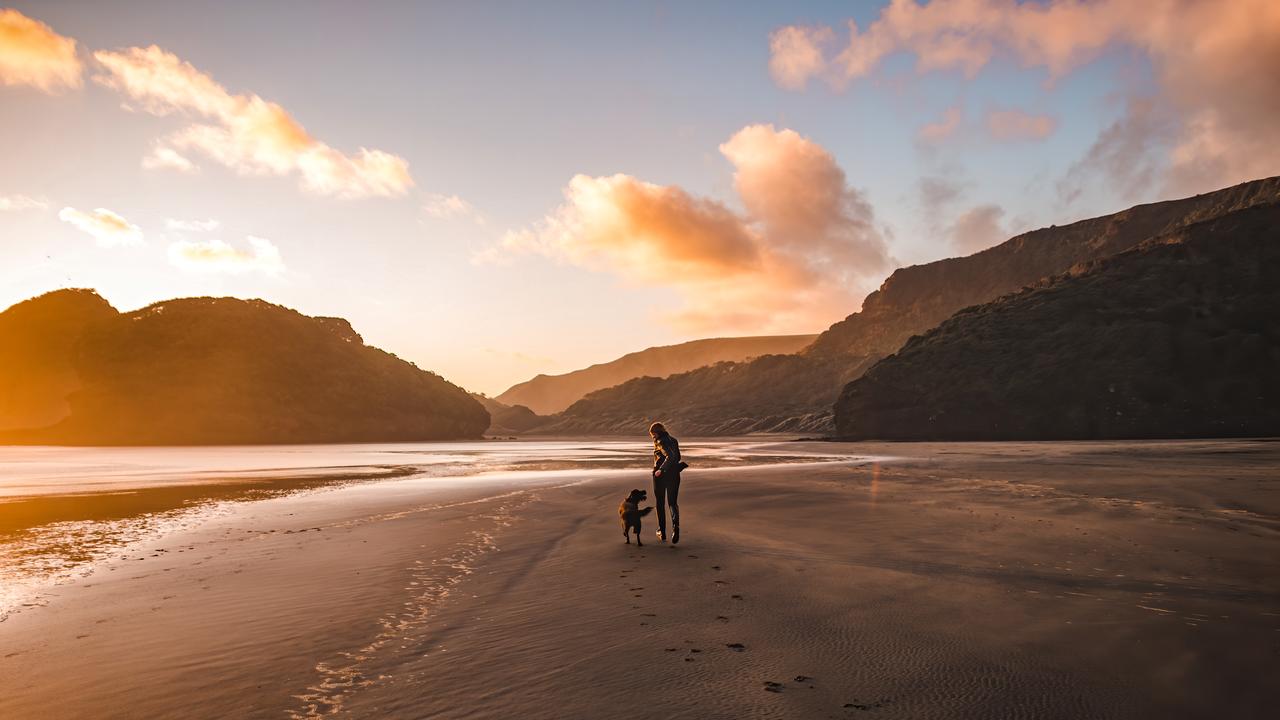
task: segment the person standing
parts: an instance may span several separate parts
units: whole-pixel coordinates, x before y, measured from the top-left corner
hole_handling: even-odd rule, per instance
[[[680,484],[680,473],[683,468],[677,439],[670,435],[662,423],[654,422],[648,430],[654,444],[653,488],[659,527],[656,533],[659,542],[667,542],[667,519],[666,506],[669,505],[672,525],[672,544],[678,544],[680,535],[678,496]]]

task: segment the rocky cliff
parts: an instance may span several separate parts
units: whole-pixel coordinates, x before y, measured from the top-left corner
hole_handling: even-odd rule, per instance
[[[1084,262],[1113,255],[1135,247],[1144,240],[1243,209],[1280,200],[1280,178],[1268,178],[1185,199],[1142,205],[1111,215],[1029,232],[973,255],[899,269],[865,300],[862,308],[823,333],[805,351],[785,360],[768,357],[748,362],[703,368],[657,381],[644,379],[594,393],[553,418],[544,428],[549,432],[639,432],[650,418],[662,418],[685,435],[720,434],[753,431],[821,433],[833,431],[831,407],[843,387],[881,359],[897,350],[911,337],[925,332],[963,308],[992,300]]]
[[[835,407],[838,434],[843,437],[917,440],[1153,438],[1280,435],[1280,203],[1232,212],[1161,236],[1110,257],[1080,264],[1064,274],[995,301],[964,310],[879,363],[844,389]]]

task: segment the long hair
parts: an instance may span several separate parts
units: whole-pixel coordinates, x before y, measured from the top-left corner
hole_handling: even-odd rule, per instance
[[[649,433],[654,436],[659,436],[668,434],[664,425],[660,422],[654,422],[649,428]]]

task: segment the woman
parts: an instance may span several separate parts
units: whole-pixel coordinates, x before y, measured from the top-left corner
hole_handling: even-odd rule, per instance
[[[649,433],[654,443],[653,489],[656,506],[659,528],[656,534],[659,542],[666,542],[666,504],[670,506],[672,525],[672,544],[678,544],[680,531],[679,518],[678,495],[680,483],[680,473],[684,466],[681,462],[678,441],[668,433],[662,423],[656,422],[649,427]]]

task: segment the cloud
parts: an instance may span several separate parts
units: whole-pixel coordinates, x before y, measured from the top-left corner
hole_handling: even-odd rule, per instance
[[[995,110],[987,114],[986,122],[988,131],[993,138],[1000,140],[1037,140],[1046,138],[1056,130],[1058,124],[1056,119],[1048,115],[1033,115],[1017,109]]]
[[[269,240],[253,236],[246,236],[248,249],[237,248],[219,239],[201,241],[179,240],[169,246],[169,259],[172,264],[186,271],[239,274],[257,272],[273,276],[282,273],[285,268],[279,249]]]
[[[183,173],[193,173],[198,172],[198,168],[193,162],[170,147],[158,145],[149,154],[144,156],[140,165],[145,169],[155,170],[166,169],[173,170]]]
[[[65,88],[79,88],[82,83],[81,74],[82,68],[76,52],[76,40],[58,35],[47,25],[11,9],[0,9],[0,85],[29,85],[50,94]]]
[[[470,219],[477,224],[484,225],[486,220],[473,205],[457,195],[446,196],[441,194],[430,193],[425,196],[423,211],[426,215],[440,220]]]
[[[931,222],[936,222],[939,215],[952,203],[961,197],[964,188],[960,182],[948,178],[932,176],[923,176],[918,182],[921,205],[925,216]]]
[[[59,219],[92,236],[100,247],[111,247],[142,244],[143,239],[141,229],[113,211],[103,208],[97,208],[91,213],[86,213],[71,207],[64,207],[58,214]]]
[[[1004,210],[998,205],[988,204],[974,207],[959,216],[952,225],[949,231],[950,240],[954,249],[964,254],[970,254],[993,246],[1009,238],[1009,234],[1002,225]]]
[[[0,196],[0,212],[32,210],[44,210],[50,208],[50,203],[47,199],[34,197],[22,194],[14,194]]]
[[[1051,79],[1059,78],[1117,45],[1143,52],[1153,69],[1159,92],[1146,106],[1131,97],[1126,109],[1146,113],[1145,117],[1123,117],[1094,155],[1115,157],[1116,137],[1143,123],[1170,127],[1161,145],[1159,176],[1166,194],[1186,194],[1276,173],[1280,166],[1280,82],[1276,82],[1276,68],[1280,66],[1280,4],[1271,0],[1099,0],[1089,3],[1066,0],[1015,3],[1004,0],[936,0],[922,5],[913,0],[894,0],[865,29],[850,21],[848,45],[835,56],[805,64],[805,77],[820,75],[837,85],[872,73],[890,53],[912,53],[918,71],[956,70],[971,78],[999,55],[1031,68],[1043,68]],[[790,31],[783,27],[770,37],[786,36]],[[783,87],[796,87],[792,77]],[[822,29],[803,28],[810,35]]]
[[[821,73],[824,67],[823,47],[834,40],[834,32],[828,27],[786,26],[770,34],[770,73],[780,87],[795,90],[803,89],[809,78]]]
[[[940,120],[924,125],[918,133],[918,139],[927,143],[934,143],[939,142],[953,135],[963,121],[963,110],[958,106],[953,106],[945,110]]]
[[[1100,175],[1106,178],[1124,200],[1133,201],[1145,196],[1167,166],[1168,158],[1167,149],[1179,132],[1172,115],[1162,109],[1157,99],[1135,98],[1128,102],[1125,113],[1100,134],[1084,157],[1077,161],[1057,183],[1058,194],[1065,203],[1073,202]]]
[[[382,151],[363,148],[349,156],[314,138],[283,108],[256,95],[233,95],[209,76],[161,48],[153,46],[93,53],[104,72],[94,80],[126,95],[143,110],[160,117],[175,113],[202,118],[209,122],[193,124],[162,139],[152,154],[143,160],[144,166],[185,169],[191,164],[186,153],[195,152],[245,175],[298,175],[304,191],[342,198],[403,195],[413,184],[405,159]]]
[[[167,230],[182,232],[212,232],[220,227],[220,222],[214,219],[200,220],[184,220],[169,218],[165,220],[165,226]]]
[[[859,193],[848,186],[844,173],[824,148],[790,130],[778,130],[769,124],[744,127],[719,148],[735,167],[734,186],[746,212],[739,212],[715,200],[696,196],[678,187],[652,184],[621,174],[605,177],[574,176],[566,189],[564,203],[532,228],[506,233],[501,244],[504,253],[539,253],[584,267],[611,272],[636,285],[673,289],[684,305],[665,312],[665,318],[688,330],[769,332],[821,327],[855,309],[864,280],[879,277],[891,264],[883,238],[874,225],[872,209]]]

